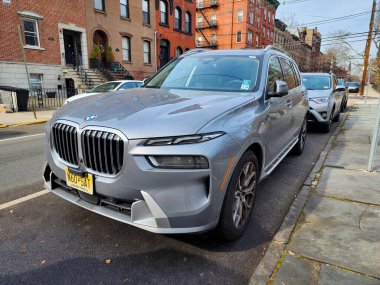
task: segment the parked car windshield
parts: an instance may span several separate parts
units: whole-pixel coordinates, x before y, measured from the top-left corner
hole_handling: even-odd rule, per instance
[[[257,83],[257,78],[259,66],[259,60],[254,56],[202,55],[193,56],[178,58],[165,67],[144,86],[148,88],[165,88],[184,89],[207,90],[242,92],[252,91],[255,87]]]
[[[88,91],[88,93],[99,92],[107,92],[111,91],[117,87],[121,82],[109,82],[107,83],[101,84],[97,86],[96,86]]]
[[[318,75],[304,75],[302,76],[303,80],[303,83],[309,91],[310,90],[327,90],[331,88],[331,80],[330,76]]]
[[[355,82],[348,82],[347,85],[347,87],[356,87],[359,85]]]

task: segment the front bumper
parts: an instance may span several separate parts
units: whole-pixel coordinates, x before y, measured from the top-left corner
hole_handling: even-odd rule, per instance
[[[60,159],[49,143],[48,134],[47,139],[48,146],[46,155],[47,159],[44,171],[45,188],[72,203],[96,213],[152,232],[164,234],[203,232],[212,229],[217,225],[225,192],[220,186],[231,158],[238,147],[228,135],[206,142],[195,144],[171,146],[143,146],[142,140],[130,140],[126,143],[125,162],[121,172],[114,177],[104,176],[98,173],[94,173],[94,197],[66,186],[65,168],[68,166]],[[145,156],[150,155],[201,155],[206,157],[210,165],[209,169],[158,169],[149,164]]]
[[[314,102],[310,102],[309,100],[309,122],[324,123],[328,123],[328,122],[330,115],[330,111],[328,105],[328,103],[322,104],[318,104]],[[325,114],[325,117],[322,115]]]

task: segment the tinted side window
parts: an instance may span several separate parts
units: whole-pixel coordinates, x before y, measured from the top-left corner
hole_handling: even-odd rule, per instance
[[[292,67],[293,67],[293,71],[295,75],[296,83],[297,86],[300,86],[301,84],[301,78],[298,67],[297,67],[295,63],[291,63]]]
[[[283,80],[283,76],[281,66],[277,57],[272,57],[269,62],[268,71],[268,75],[267,92],[275,92],[276,86],[276,80]]]
[[[281,59],[281,64],[283,71],[284,77],[284,81],[288,84],[289,90],[293,89],[297,87],[295,75],[294,76],[293,70],[289,62],[283,59]]]

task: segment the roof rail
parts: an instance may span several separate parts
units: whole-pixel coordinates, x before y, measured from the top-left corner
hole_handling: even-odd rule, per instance
[[[276,46],[270,45],[269,45],[265,47],[264,51],[273,50],[274,50],[287,54],[285,53],[287,52],[282,49]]]
[[[203,48],[195,48],[190,50],[189,50],[184,53],[184,55],[188,55],[191,54],[204,52],[209,51],[211,51],[211,49]]]

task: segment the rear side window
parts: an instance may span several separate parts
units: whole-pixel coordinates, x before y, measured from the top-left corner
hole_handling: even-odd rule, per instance
[[[134,88],[136,87],[136,84],[133,82],[126,82],[128,83],[124,83],[119,89],[120,90],[124,90]]]
[[[290,64],[287,60],[280,58],[282,59],[280,59],[284,77],[284,81],[288,84],[289,89],[293,89],[297,87],[296,79],[294,74],[293,69]]]
[[[296,85],[299,86],[301,85],[301,78],[298,67],[297,66],[295,63],[291,62],[292,67],[293,69],[293,73],[294,71],[296,81]]]
[[[276,86],[276,81],[279,80],[283,81],[283,76],[281,66],[278,58],[276,57],[271,57],[269,62],[268,69],[268,75],[267,92],[275,92]]]

